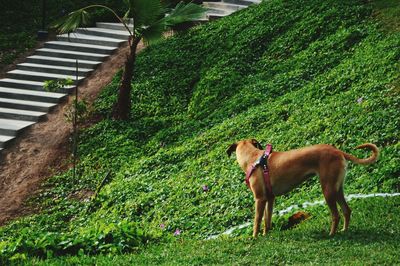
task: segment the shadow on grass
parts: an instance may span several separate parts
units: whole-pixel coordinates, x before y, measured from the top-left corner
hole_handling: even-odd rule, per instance
[[[398,235],[394,232],[392,233],[387,231],[381,230],[374,230],[377,228],[367,229],[352,228],[345,232],[339,232],[334,236],[329,236],[327,231],[317,231],[311,232],[310,238],[317,240],[315,241],[322,240],[328,240],[344,242],[356,242],[360,244],[367,244],[379,242],[394,243],[398,243]]]

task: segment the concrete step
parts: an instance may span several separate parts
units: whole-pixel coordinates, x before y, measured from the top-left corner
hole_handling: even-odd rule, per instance
[[[0,97],[5,98],[22,100],[35,101],[53,103],[58,103],[67,96],[65,95],[67,94],[60,93],[48,92],[38,91],[19,89],[3,87],[0,87]]]
[[[26,80],[12,79],[7,78],[3,79],[0,79],[0,87],[23,89],[39,91],[45,91],[44,87],[44,82]],[[76,86],[70,85],[72,86],[67,86],[59,91],[57,92],[64,93],[68,93],[72,92],[75,87]]]
[[[114,38],[124,40],[128,40],[129,36],[129,33],[126,31],[113,30],[109,29],[99,28],[78,28],[75,32],[88,35],[93,35],[111,38]]]
[[[0,149],[4,149],[8,143],[9,142],[11,141],[16,137],[12,136],[8,136],[0,135]]]
[[[205,23],[209,21],[209,20],[206,14],[203,15],[203,16],[195,20],[197,21],[194,22]]]
[[[221,2],[203,2],[203,6],[212,10],[215,10],[226,13],[224,12],[237,11],[243,9],[247,7],[246,5],[241,5],[229,3]]]
[[[117,48],[117,47],[102,46],[98,45],[90,44],[75,43],[62,41],[49,41],[44,44],[44,47],[52,49],[57,49],[69,51],[85,52],[109,55],[113,53]]]
[[[203,2],[203,6],[208,9],[204,18],[197,20],[201,22],[205,20],[213,20],[221,18],[229,15],[237,11],[245,8],[253,4],[257,4],[261,3],[261,0],[226,0],[216,1],[211,0]]]
[[[0,135],[7,136],[16,136],[24,129],[34,124],[34,122],[17,120],[5,119],[0,119]]]
[[[62,58],[44,56],[34,55],[33,56],[27,57],[26,60],[27,63],[44,64],[48,65],[61,66],[72,67],[76,67],[76,59]],[[99,65],[102,63],[99,61],[97,61],[79,60],[78,63],[78,67],[81,68],[85,68],[94,69]]]
[[[97,36],[78,33],[69,33],[71,34],[67,34],[59,35],[55,38],[60,41],[75,43],[80,43],[98,45],[113,47],[117,47],[123,43],[127,41],[123,39],[119,39],[111,38]]]
[[[16,70],[9,71],[6,75],[11,78],[38,81],[56,80],[71,79],[73,80],[74,84],[76,84],[76,77],[72,75],[55,74],[38,72],[28,71],[16,69]],[[81,76],[78,76],[78,83],[82,80],[85,78]]]
[[[29,111],[25,110],[16,109],[4,108],[0,107],[0,118],[9,119],[21,120],[26,121],[30,121],[37,122],[47,114],[44,112]]]
[[[0,107],[2,107],[12,109],[18,109],[31,111],[44,112],[49,112],[51,108],[55,107],[57,105],[54,103],[50,103],[33,101],[19,100],[15,99],[1,98],[0,96]]]
[[[76,68],[74,67],[54,66],[41,64],[27,63],[21,63],[16,66],[17,69],[31,71],[36,72],[40,72],[56,74],[68,75],[75,76],[76,74]],[[78,68],[78,75],[81,76],[86,76],[90,74],[93,70],[94,69],[82,68]]]
[[[55,49],[43,48],[39,48],[41,49],[36,50],[35,56],[36,55],[51,57],[58,57],[65,58],[82,60],[97,61],[104,61],[108,56],[109,55],[90,53],[79,52],[73,51],[67,51]]]
[[[227,16],[235,12],[236,11],[231,10],[227,10],[212,8],[210,8],[206,13],[206,14],[208,17],[211,16]]]
[[[206,14],[208,19],[211,20],[219,19],[229,15],[233,13],[234,13],[234,11],[230,11],[216,10],[212,9],[214,10],[209,10]]]
[[[257,4],[261,3],[261,0],[222,0],[222,2],[227,3],[241,5],[245,6],[249,6],[253,4]]]
[[[101,22],[97,22],[96,25],[96,27],[100,28],[116,30],[121,31],[127,31],[123,24],[121,23],[117,23]],[[128,24],[129,29],[132,31],[133,27],[133,24]]]
[[[14,79],[6,78],[4,79],[0,79],[0,87],[4,87],[15,88],[33,90],[42,91],[45,89],[43,88],[44,82],[41,82],[28,80]]]

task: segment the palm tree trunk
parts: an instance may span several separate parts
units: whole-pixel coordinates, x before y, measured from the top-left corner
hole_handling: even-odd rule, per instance
[[[135,37],[132,41],[130,47],[129,53],[126,60],[122,77],[119,87],[118,101],[114,107],[113,114],[113,118],[119,120],[128,120],[130,114],[131,104],[131,86],[135,64],[136,56],[136,50],[137,46],[141,39],[140,37]]]

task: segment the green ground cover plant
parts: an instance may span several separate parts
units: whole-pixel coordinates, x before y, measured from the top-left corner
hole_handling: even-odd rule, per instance
[[[248,265],[316,264],[331,265],[363,265],[367,264],[384,265],[398,265],[398,241],[397,236],[399,232],[399,201],[394,198],[379,198],[351,201],[350,203],[357,206],[353,215],[352,227],[348,233],[340,233],[333,238],[328,237],[325,231],[320,229],[329,226],[328,212],[325,206],[315,207],[308,210],[315,216],[291,230],[281,231],[275,229],[266,237],[261,237],[255,240],[247,236],[231,237],[225,237],[210,241],[180,239],[166,243],[148,246],[139,252],[133,254],[119,255],[104,255],[56,258],[47,261],[33,260],[31,265],[72,265],[76,264],[99,265]]]
[[[255,138],[264,143],[271,142],[276,150],[286,150],[319,143],[327,143],[360,157],[368,156],[367,152],[352,150],[363,142],[374,142],[381,150],[381,158],[376,164],[364,167],[349,163],[344,193],[400,192],[399,134],[400,98],[399,93],[400,33],[386,28],[377,22],[373,5],[360,1],[271,0],[241,11],[229,17],[192,29],[148,48],[139,55],[132,90],[132,119],[123,122],[110,119],[121,73],[104,89],[93,109],[105,119],[81,132],[80,145],[79,179],[73,181],[71,172],[61,173],[48,180],[41,194],[30,201],[38,210],[37,214],[19,219],[0,229],[0,257],[3,262],[16,261],[36,257],[43,259],[61,255],[73,255],[66,262],[90,263],[98,259],[106,264],[115,258],[119,262],[182,264],[224,263],[232,255],[241,263],[264,263],[256,252],[262,252],[272,263],[324,263],[328,257],[330,263],[339,263],[341,258],[348,263],[399,263],[399,259],[392,251],[397,244],[399,198],[359,200],[349,203],[355,211],[350,232],[328,239],[328,213],[325,206],[310,209],[315,218],[296,229],[283,232],[276,228],[268,238],[249,240],[249,230],[238,231],[235,238],[209,241],[202,239],[253,219],[253,198],[244,183],[244,175],[233,158],[228,158],[225,151],[230,144],[242,138]],[[318,178],[313,178],[289,194],[278,198],[276,211],[306,201],[322,200]],[[76,197],[86,191],[95,191],[111,169],[110,177],[95,197]],[[114,257],[87,257],[96,254],[119,254],[127,252],[135,253]],[[333,256],[318,251],[332,246],[337,247]],[[210,257],[204,256],[208,249],[219,251]],[[302,252],[293,252],[296,246],[304,246]],[[275,215],[273,222],[278,225],[282,220]],[[64,259],[47,262],[61,263]],[[276,246],[269,243],[281,242]]]

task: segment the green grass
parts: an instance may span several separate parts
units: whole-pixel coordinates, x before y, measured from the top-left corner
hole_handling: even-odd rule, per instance
[[[10,257],[16,259],[38,257],[43,259],[64,255],[78,256],[70,260],[92,259],[78,255],[116,254],[139,251],[138,258],[145,259],[146,251],[155,254],[179,246],[177,252],[198,254],[197,259],[211,264],[224,257],[208,262],[200,248],[202,239],[253,219],[253,196],[244,184],[244,175],[233,158],[227,158],[225,150],[235,141],[245,138],[255,138],[264,143],[271,142],[278,151],[325,142],[360,157],[368,157],[368,152],[351,149],[361,143],[372,142],[379,146],[382,155],[377,163],[366,167],[349,164],[344,193],[400,192],[399,172],[400,98],[399,94],[400,66],[400,32],[387,30],[385,24],[378,24],[373,5],[361,1],[271,0],[238,12],[234,15],[175,36],[148,48],[138,56],[132,91],[132,119],[124,122],[109,119],[115,101],[120,72],[104,90],[93,108],[105,119],[81,133],[78,179],[74,180],[70,171],[53,176],[44,185],[42,193],[31,201],[39,213],[15,221],[0,229],[0,261],[7,262]],[[312,228],[298,234],[275,232],[270,237],[280,241],[287,234],[293,239],[307,237],[307,246],[297,242],[290,246],[319,251],[307,253],[303,260],[316,261],[321,252],[308,235],[321,237],[325,246],[340,238],[327,239],[328,215],[323,207],[324,214],[304,225],[313,224]],[[278,200],[275,208],[283,209],[293,204],[321,199],[320,185],[315,177]],[[236,232],[239,240],[213,241],[203,245],[220,246],[222,254],[233,245],[228,241],[238,241],[239,259],[260,260],[254,253],[249,257],[243,256],[246,252],[249,230]],[[351,246],[359,247],[364,255],[377,244],[349,239],[359,231],[349,231],[347,245],[337,251],[343,253]],[[83,201],[73,196],[88,190],[95,191],[110,170],[110,178],[95,199]],[[278,254],[294,254],[286,259],[294,264],[300,257],[282,244],[275,249],[266,249],[269,258],[279,258]],[[366,214],[386,217],[391,214],[378,199],[375,208],[360,205],[360,209],[374,209]],[[362,238],[378,234],[377,228],[368,223],[354,222],[354,229],[365,228]],[[391,264],[394,260],[392,252],[393,238],[389,238],[388,245],[377,250],[387,254],[379,260]],[[179,242],[173,241],[176,228],[182,231]],[[381,228],[392,228],[392,224],[383,218]],[[165,263],[173,262],[171,257],[164,255]],[[202,185],[208,185],[209,191],[203,192]],[[360,263],[370,261],[359,256]],[[274,219],[278,225],[283,219]]]
[[[400,258],[398,254],[398,235],[400,231],[399,198],[375,198],[355,200],[350,203],[353,208],[353,215],[349,232],[340,232],[334,237],[328,237],[329,217],[326,207],[318,207],[307,210],[312,214],[312,218],[304,222],[295,228],[287,231],[280,231],[275,228],[267,237],[260,237],[255,240],[249,237],[225,237],[217,240],[199,241],[182,238],[169,243],[149,246],[133,254],[87,257],[89,256],[62,258],[46,261],[32,261],[33,265],[71,265],[75,264],[86,265],[202,265],[206,264],[241,265],[257,265],[306,264],[353,265],[394,265],[400,263]]]

